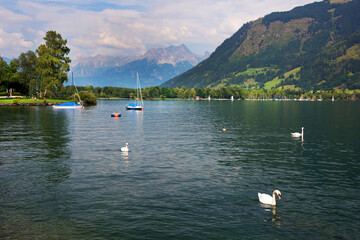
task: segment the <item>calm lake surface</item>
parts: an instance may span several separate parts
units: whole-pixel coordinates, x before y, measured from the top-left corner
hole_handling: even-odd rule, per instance
[[[79,110],[54,110],[49,107],[0,107],[0,239],[261,239],[359,239],[360,233],[360,102],[273,102],[225,101],[146,101],[144,112],[125,111],[128,100],[99,100],[97,106]],[[282,191],[282,198],[274,208],[259,203],[257,192],[271,193],[275,189]],[[290,132],[301,131],[301,126],[305,127],[304,140],[291,138]],[[129,142],[130,152],[126,155],[119,150]],[[122,112],[122,118],[110,118],[111,112]]]

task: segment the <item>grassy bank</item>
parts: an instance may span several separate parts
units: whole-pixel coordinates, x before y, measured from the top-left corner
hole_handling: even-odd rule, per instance
[[[47,100],[39,99],[36,100],[28,98],[24,98],[18,99],[20,98],[14,99],[7,99],[2,98],[1,100],[0,98],[0,104],[13,104],[18,103],[34,104],[51,103],[55,104],[56,103],[70,102],[73,100],[63,99],[45,99]]]

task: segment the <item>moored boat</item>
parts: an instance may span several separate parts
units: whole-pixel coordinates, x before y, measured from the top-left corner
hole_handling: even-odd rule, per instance
[[[77,90],[76,86],[74,82],[73,75],[73,71],[72,74],[72,83],[75,88],[76,92],[75,94],[74,92],[74,101],[72,102],[67,102],[59,104],[56,104],[51,107],[54,109],[79,109],[83,108],[82,102],[81,101],[80,96]],[[77,95],[79,99],[79,103],[76,103],[75,100],[75,95]]]
[[[138,110],[143,111],[144,106],[142,96],[140,84],[138,73],[137,74],[137,94],[136,103],[132,103],[130,104],[125,108],[128,110]],[[139,97],[140,94],[140,99]]]
[[[79,104],[74,102],[65,102],[67,103],[56,104],[51,107],[54,109],[76,109],[84,107],[81,105],[83,104]]]

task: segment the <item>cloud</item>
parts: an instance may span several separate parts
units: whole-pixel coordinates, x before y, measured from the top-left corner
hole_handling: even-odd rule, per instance
[[[0,54],[3,56],[7,56],[14,57],[12,53],[15,51],[15,52],[19,52],[19,53],[28,51],[32,46],[33,42],[25,40],[23,35],[20,33],[8,33],[1,29],[0,30],[0,47],[1,51]]]
[[[150,47],[162,47],[184,43],[197,53],[201,53],[206,50],[212,51],[226,39],[234,33],[245,23],[256,19],[274,11],[284,11],[313,1],[311,0],[222,0],[187,0],[177,1],[155,0],[150,1],[130,0],[117,1],[113,0],[100,1],[94,0],[80,0],[75,2],[71,0],[59,0],[55,1],[43,0],[21,1],[17,0],[13,1],[6,1],[0,9],[2,36],[16,38],[18,46],[7,41],[6,46],[10,47],[8,52],[13,56],[19,55],[26,45],[34,48],[30,43],[39,45],[48,30],[55,30],[61,34],[63,38],[67,40],[73,56],[81,54],[90,55],[102,54],[113,55],[142,54]]]
[[[5,27],[9,27],[13,24],[32,21],[32,20],[31,16],[29,16],[21,14],[16,13],[1,6],[0,7],[0,16],[1,22],[0,20],[0,25],[3,29]]]

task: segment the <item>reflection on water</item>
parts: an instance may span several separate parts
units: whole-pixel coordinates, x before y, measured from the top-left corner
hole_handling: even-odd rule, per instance
[[[1,214],[1,224],[0,233],[10,232],[11,235],[27,236],[36,238],[38,234],[46,229],[50,233],[54,233],[50,222],[44,225],[41,231],[33,221],[42,221],[48,219],[49,213],[57,210],[47,208],[48,203],[60,200],[59,196],[64,190],[60,184],[71,175],[71,168],[69,160],[71,157],[71,153],[68,148],[69,141],[68,116],[64,113],[58,112],[55,115],[51,108],[43,107],[5,107],[0,109],[0,133],[1,155],[0,161],[3,166],[0,176],[1,188],[0,196],[2,209],[9,209],[5,215]]]
[[[127,152],[121,152],[121,156],[122,155],[124,159],[128,160],[128,157],[129,153]]]
[[[265,221],[270,221],[274,223],[277,227],[280,227],[280,223],[281,219],[279,212],[277,215],[276,210],[276,206],[269,205],[260,203],[261,207],[264,208],[265,212],[271,212],[272,214],[272,215],[271,219],[265,219]]]
[[[282,239],[306,238],[313,239],[350,239],[360,234],[358,227],[360,219],[355,209],[360,203],[359,181],[360,171],[359,126],[360,103],[294,102],[203,101],[147,101],[143,112],[129,111],[124,110],[129,101],[99,101],[97,106],[78,111],[54,111],[50,108],[0,108],[0,206],[0,236],[17,239],[235,239],[277,238]],[[257,192],[268,192],[280,188],[283,195],[276,207],[258,205]],[[293,139],[289,133],[303,125],[307,130],[303,139]],[[119,149],[129,142],[130,153],[122,153]],[[109,116],[114,111],[122,113],[122,117],[116,119]]]

